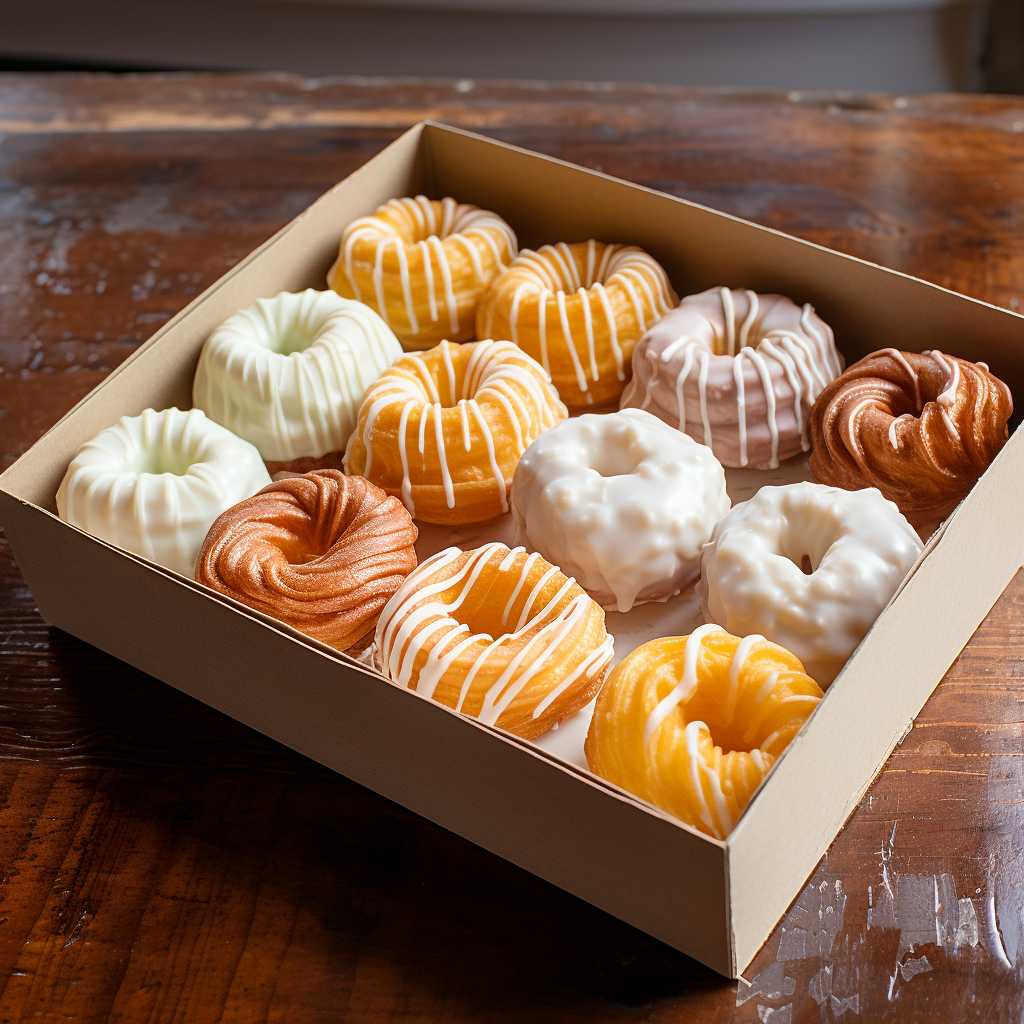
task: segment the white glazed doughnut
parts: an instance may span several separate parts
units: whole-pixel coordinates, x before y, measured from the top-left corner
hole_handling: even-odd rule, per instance
[[[59,516],[84,532],[192,578],[196,559],[212,523],[224,512],[272,482],[256,448],[205,416],[201,410],[182,411],[173,408],[161,411],[146,409],[139,417],[124,417],[115,425],[105,429],[79,448],[57,492],[56,500]]]
[[[808,416],[817,395],[842,371],[843,361],[834,343],[832,331],[807,303],[801,308],[784,296],[715,287],[685,299],[642,337],[633,353],[633,377],[622,398],[621,407],[643,407],[710,447],[726,467],[776,467],[779,461],[808,450]]]
[[[193,385],[193,405],[258,448],[265,461],[285,461],[343,451],[355,426],[358,410],[367,387],[404,352],[396,337],[376,313],[363,304],[329,292],[308,289],[298,293],[282,292],[272,299],[263,299],[230,317],[211,334],[203,347]]]
[[[539,436],[522,455],[513,480],[511,508],[520,539],[571,576],[600,604],[625,612],[638,603],[667,599],[695,580],[699,572],[701,552],[717,520],[729,510],[724,470],[710,449],[646,412],[632,409],[605,415],[589,414],[564,421]]]
[[[897,507],[874,488],[851,491],[805,482],[782,487],[764,486],[749,500],[733,508],[718,523],[702,557],[702,576],[697,588],[705,620],[719,624],[734,635],[760,634],[796,655],[814,680],[827,689],[921,555],[922,542]]]

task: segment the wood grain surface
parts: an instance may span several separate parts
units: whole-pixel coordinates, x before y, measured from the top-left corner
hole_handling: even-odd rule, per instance
[[[1024,573],[1017,576],[929,702],[774,935],[739,982],[729,982],[614,919],[43,623],[5,543],[0,542],[0,1021],[714,1021],[1020,1021],[1024,1006]],[[125,76],[0,75],[0,466],[8,465],[163,322],[269,235],[417,119],[435,117],[717,207],[1015,310],[1024,292],[1024,99],[751,94],[658,87],[333,80],[314,83],[277,75]]]

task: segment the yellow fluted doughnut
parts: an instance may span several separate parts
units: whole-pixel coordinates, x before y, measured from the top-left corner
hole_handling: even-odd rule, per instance
[[[461,343],[473,338],[477,302],[492,280],[510,266],[517,253],[517,239],[511,227],[498,215],[469,204],[458,204],[454,199],[430,200],[423,196],[392,199],[370,215],[351,222],[342,235],[338,258],[328,273],[327,284],[345,298],[356,298],[379,313],[407,350],[429,349],[443,339]]]
[[[662,638],[641,646],[618,665],[600,693],[584,749],[591,771],[719,840],[729,834],[757,787],[819,702],[823,694],[793,654],[757,635],[739,639],[712,625],[703,625],[687,637]]]

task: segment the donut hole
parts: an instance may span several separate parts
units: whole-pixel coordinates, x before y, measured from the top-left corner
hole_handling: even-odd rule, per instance
[[[457,408],[461,400],[469,400],[475,397],[475,392],[485,381],[479,380],[471,393],[466,386],[466,370],[468,363],[468,353],[457,345],[448,348],[450,363],[439,350],[431,350],[428,358],[419,357],[423,369],[417,374],[420,397],[427,403],[433,403],[436,397],[437,402],[444,410]],[[424,376],[429,376],[433,388],[426,386]],[[475,422],[471,414],[469,421],[471,425]]]
[[[628,447],[608,443],[598,454],[598,458],[591,460],[590,468],[604,478],[612,478],[631,475],[636,472],[645,457],[645,452],[637,452]]]
[[[316,544],[314,537],[300,537],[292,536],[278,541],[277,546],[282,555],[289,565],[300,566],[308,564],[321,558],[330,551],[331,545],[321,550],[321,546]]]
[[[787,521],[780,535],[779,553],[798,567],[805,576],[812,576],[817,569],[824,555],[824,551],[816,550],[815,538],[809,538],[806,531]]]
[[[581,288],[589,292],[595,284],[606,285],[619,270],[621,265],[636,258],[636,249],[590,240],[586,242],[547,244],[534,251],[524,250],[517,260],[518,266],[527,270],[535,282],[553,293],[576,294]]]
[[[181,453],[158,449],[139,452],[135,459],[134,470],[137,476],[142,474],[184,476],[193,463],[191,459]]]
[[[472,634],[485,634],[494,640],[513,634],[526,627],[544,607],[565,580],[564,576],[549,580],[539,593],[533,594],[529,613],[520,625],[523,611],[536,583],[544,574],[547,563],[539,562],[530,569],[529,576],[523,581],[521,573],[527,556],[521,554],[505,569],[494,574],[487,585],[483,576],[477,578],[468,595],[460,588],[449,591],[442,596],[448,617],[468,627]],[[492,556],[491,566],[497,563],[497,556]]]
[[[319,318],[312,320],[299,316],[287,322],[279,325],[277,331],[267,336],[267,347],[275,353],[286,356],[303,352],[314,344],[324,331],[325,324]]]
[[[755,293],[731,289],[732,303],[728,308],[723,306],[722,314],[725,324],[711,323],[713,334],[710,347],[713,356],[735,356],[743,349],[756,350],[767,336],[778,330],[778,327],[765,330],[763,321],[771,308],[761,308]],[[744,333],[743,326],[750,311],[751,301],[758,305],[753,319]],[[730,326],[733,339],[732,351],[728,342]],[[728,289],[719,289],[719,294],[724,293]]]
[[[721,748],[723,755],[736,751],[748,753],[751,745],[744,742],[740,721],[727,724],[723,719],[723,706],[721,693],[711,686],[698,686],[697,690],[685,706],[684,714],[687,722],[702,721],[707,726],[714,745]]]
[[[794,553],[784,552],[784,555],[798,567],[804,575],[809,576],[813,575],[818,566],[818,561],[814,559],[805,550],[802,554],[798,555]]]
[[[515,617],[509,616],[513,621],[503,622],[503,614],[512,594],[516,580],[514,573],[504,573],[501,575],[512,577],[509,586],[499,586],[497,581],[488,588],[477,586],[466,600],[453,609],[448,610],[449,616],[461,624],[467,626],[472,634],[485,634],[494,640],[514,632],[517,621]]]

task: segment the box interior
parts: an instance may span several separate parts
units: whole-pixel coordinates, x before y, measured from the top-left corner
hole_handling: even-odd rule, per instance
[[[680,297],[723,283],[810,301],[830,326],[848,363],[880,347],[941,350],[986,363],[1024,397],[1024,317],[677,199],[444,126],[418,125],[306,211],[180,313],[63,419],[1,478],[4,519],[27,579],[47,619],[622,917],[728,975],[744,969],[811,872],[906,727],[1021,563],[1024,539],[997,537],[1000,523],[1024,498],[1024,434],[1017,432],[855,654],[814,715],[762,786],[725,844],[716,842],[514,739],[400,689],[347,659],[206,590],[78,532],[55,519],[55,491],[77,447],[123,415],[191,402],[191,382],[201,346],[214,326],[239,309],[282,290],[323,287],[344,225],[394,196],[423,193],[477,203],[506,217],[525,246],[593,238],[639,244],[663,263]],[[89,615],[87,582],[77,591],[58,567],[53,551],[65,550],[59,564],[90,564],[96,580],[112,572],[122,593],[157,618],[168,608],[192,622],[196,636],[209,631],[212,619],[244,649],[265,649],[286,673],[290,657],[302,660],[308,674],[304,701],[282,707],[279,679],[264,670],[258,692],[240,701],[246,682],[204,642],[205,668],[174,652],[172,627],[161,623],[132,645],[105,615]],[[371,742],[388,743],[369,710],[361,732],[344,726],[354,704],[384,704],[400,728],[423,727],[438,745],[451,745],[494,786],[475,799],[455,801],[437,786],[442,773],[454,770],[438,750],[412,743],[427,768],[417,786],[380,767]],[[511,822],[490,806],[498,794],[537,820]],[[640,857],[635,879],[615,881],[631,856]],[[576,868],[564,859],[574,849]]]

